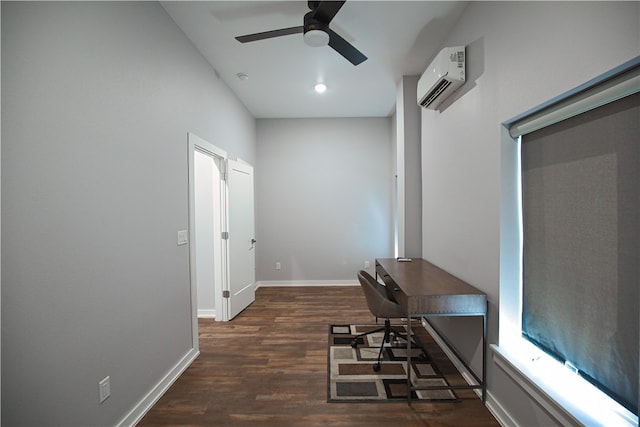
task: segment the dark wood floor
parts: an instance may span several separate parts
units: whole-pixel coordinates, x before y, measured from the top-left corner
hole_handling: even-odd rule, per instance
[[[199,320],[200,349],[201,354],[140,422],[138,426],[319,426],[495,426],[499,425],[477,397],[469,397],[454,403],[430,403],[416,402],[409,406],[405,403],[327,403],[327,333],[329,324],[372,323],[376,320],[368,311],[360,287],[261,288],[257,290],[256,301],[233,321],[224,323],[206,319]]]

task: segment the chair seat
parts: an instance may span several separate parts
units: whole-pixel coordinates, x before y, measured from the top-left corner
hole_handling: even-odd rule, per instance
[[[384,331],[384,336],[380,346],[377,361],[372,368],[376,372],[380,370],[380,362],[385,342],[389,344],[392,331],[397,336],[401,336],[408,340],[410,338],[396,330],[390,325],[390,319],[406,318],[407,314],[400,304],[390,298],[390,294],[387,290],[385,286],[381,284],[368,273],[364,270],[358,271],[358,278],[364,293],[370,312],[377,318],[381,318],[385,319],[385,326],[378,329],[357,335],[352,342],[352,347],[356,348],[358,344],[358,338],[377,332]]]

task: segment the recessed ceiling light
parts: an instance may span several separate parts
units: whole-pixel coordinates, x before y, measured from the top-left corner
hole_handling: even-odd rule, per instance
[[[237,76],[239,80],[244,81],[245,81],[250,77],[247,74],[240,72],[235,75]]]
[[[323,93],[326,91],[327,87],[324,83],[317,83],[314,87],[315,91],[318,93]]]

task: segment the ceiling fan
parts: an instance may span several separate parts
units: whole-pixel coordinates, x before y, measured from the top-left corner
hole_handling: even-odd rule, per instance
[[[293,34],[303,33],[305,44],[312,46],[323,46],[328,45],[354,65],[358,65],[368,58],[347,41],[328,27],[331,21],[346,1],[308,1],[308,6],[311,11],[305,14],[303,26],[292,27],[269,31],[235,37],[239,42],[244,43]]]

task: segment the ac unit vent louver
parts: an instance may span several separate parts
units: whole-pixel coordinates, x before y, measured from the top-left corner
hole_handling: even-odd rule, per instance
[[[458,47],[446,48],[439,53],[420,78],[417,87],[417,102],[422,107],[430,109],[436,109],[443,101],[465,83],[465,46]]]
[[[441,80],[436,86],[425,98],[420,104],[422,107],[427,108],[432,104],[443,91],[451,85],[451,82],[447,80]]]

